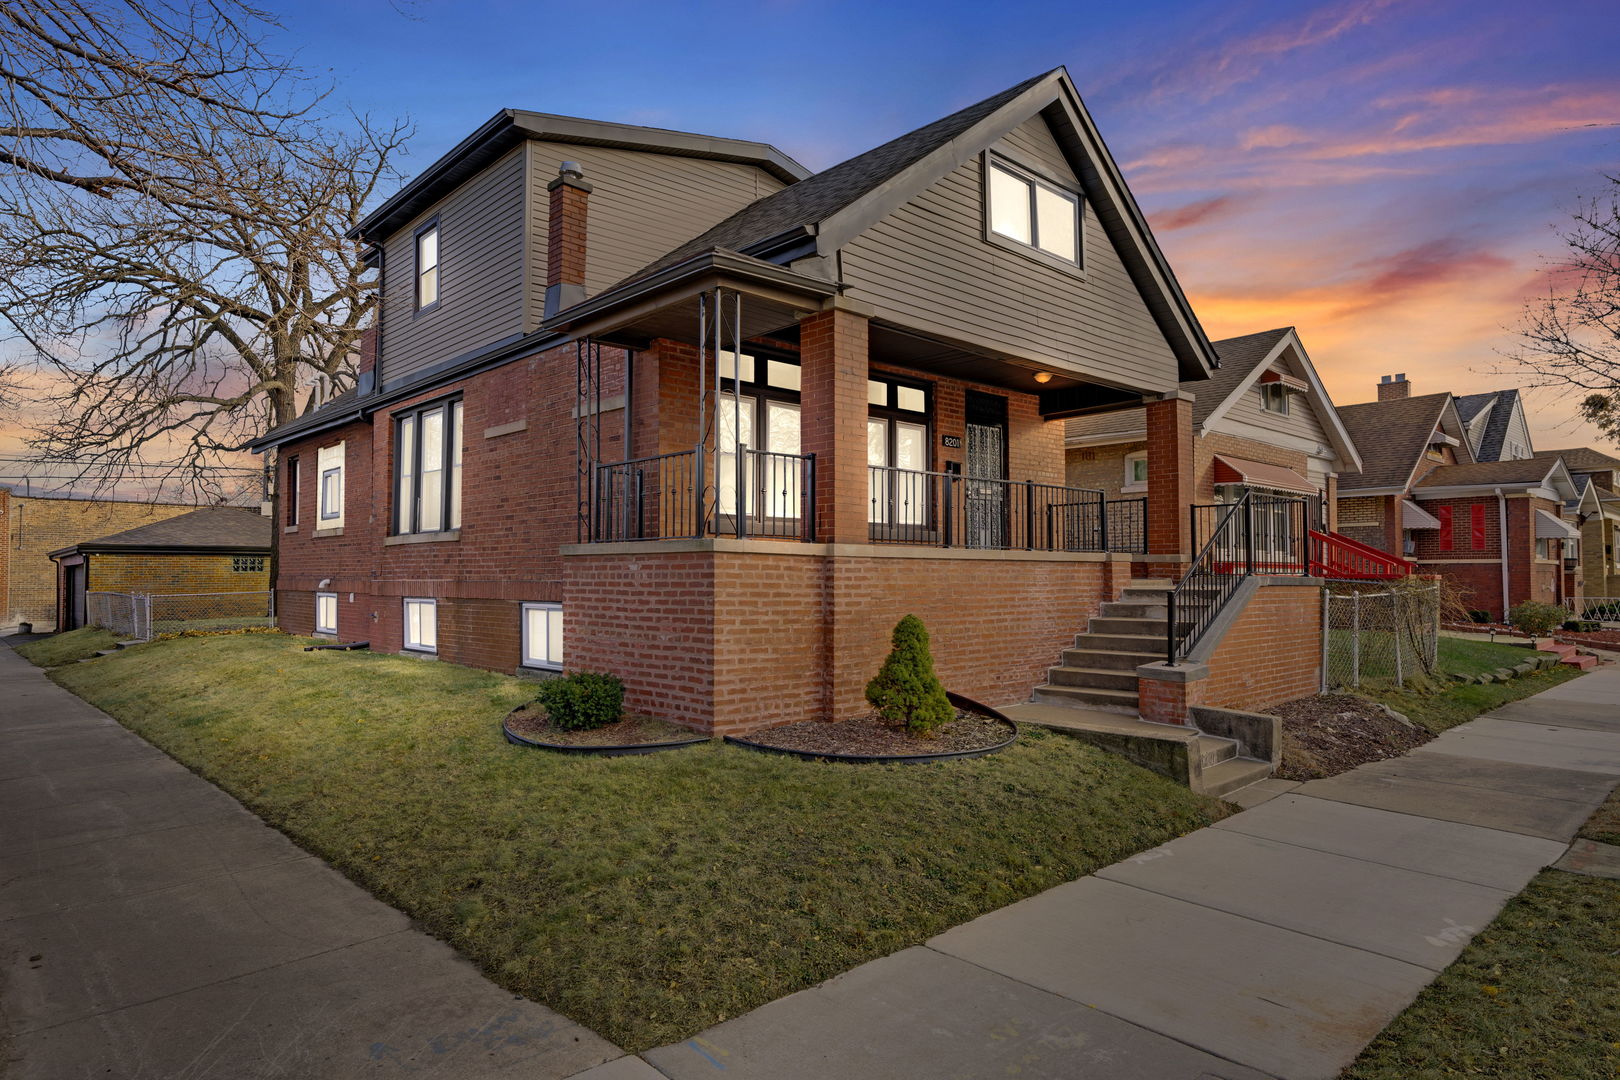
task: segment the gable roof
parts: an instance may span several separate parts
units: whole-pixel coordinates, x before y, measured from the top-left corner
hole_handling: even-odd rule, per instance
[[[515,109],[503,109],[423,171],[350,230],[348,237],[382,240],[512,148],[529,139],[643,151],[757,166],[789,185],[810,175],[810,171],[771,144]]]
[[[1494,404],[1497,399],[1497,393],[1493,391],[1456,397],[1455,401],[1459,417],[1465,424],[1471,422],[1484,409]]]
[[[1071,158],[1084,157],[1081,181],[1153,316],[1179,360],[1183,377],[1203,377],[1219,365],[1216,355],[1127,186],[1063,68],[1059,67],[1027,80],[752,203],[605,290],[603,297],[711,251],[729,251],[786,261],[809,252],[827,256],[1033,115],[1056,107],[1073,130]],[[1054,129],[1061,146],[1065,137]]]
[[[1369,489],[1405,489],[1445,412],[1454,400],[1448,392],[1433,394],[1339,406],[1337,410],[1340,419],[1361,452],[1363,463],[1360,475],[1340,479],[1341,493]]]
[[[1534,455],[1537,459],[1555,457],[1562,458],[1568,468],[1572,471],[1620,471],[1620,459],[1588,447],[1541,451]]]
[[[180,550],[215,550],[237,552],[268,553],[271,546],[272,520],[255,509],[231,507],[205,507],[192,512],[63,548],[51,555],[77,550],[82,551],[170,548]]]
[[[1428,473],[1415,485],[1415,491],[1473,487],[1512,487],[1519,488],[1550,487],[1557,491],[1563,500],[1574,496],[1576,489],[1566,468],[1561,460],[1531,458],[1502,461],[1491,461],[1439,466]]]
[[[1520,403],[1518,389],[1508,389],[1493,393],[1494,403],[1487,418],[1475,457],[1481,461],[1495,461],[1500,460],[1512,419]]]
[[[1357,472],[1362,466],[1360,453],[1322,385],[1294,327],[1284,327],[1212,342],[1221,363],[1208,380],[1183,380],[1178,387],[1194,395],[1193,416],[1195,431],[1199,434],[1222,415],[1239,393],[1253,385],[1258,376],[1291,344],[1295,349],[1310,386],[1309,396],[1317,408],[1322,425],[1341,460],[1341,472]],[[1066,422],[1066,441],[1121,442],[1146,438],[1145,410],[1134,409],[1072,418]]]

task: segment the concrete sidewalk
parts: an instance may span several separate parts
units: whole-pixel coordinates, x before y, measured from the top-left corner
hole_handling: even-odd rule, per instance
[[[486,1077],[563,1078],[581,1073],[605,1080],[651,1074],[650,1069],[583,1027],[496,987],[447,947],[264,824],[232,799],[48,679],[7,647],[0,648],[0,1048],[10,1039],[8,1080],[212,1078]]]
[[[1562,857],[1574,833],[1620,779],[1620,668],[1608,667],[1450,731],[1416,753],[1297,788],[1211,827],[973,921],[936,938],[643,1056],[671,1078],[867,1078],[1094,1077],[1115,1080],[1332,1079],[1541,869]]]

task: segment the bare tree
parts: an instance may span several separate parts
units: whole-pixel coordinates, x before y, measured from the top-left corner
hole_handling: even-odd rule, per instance
[[[110,477],[134,462],[167,461],[209,489],[210,465],[270,427],[295,418],[302,389],[317,383],[337,393],[352,382],[357,341],[375,303],[375,283],[354,243],[344,238],[391,169],[406,132],[399,124],[376,126],[360,116],[336,122],[318,88],[263,43],[275,27],[266,14],[230,0],[8,0],[0,6],[0,315],[25,347],[25,359],[50,370],[53,387],[32,447],[42,456],[78,460]]]
[[[1531,372],[1533,383],[1579,396],[1579,415],[1599,428],[1608,439],[1620,445],[1620,176],[1610,175],[1603,194],[1584,199],[1572,216],[1572,224],[1558,233],[1566,248],[1565,257],[1552,264],[1547,294],[1527,304],[1520,330],[1520,347],[1509,355],[1516,369]]]

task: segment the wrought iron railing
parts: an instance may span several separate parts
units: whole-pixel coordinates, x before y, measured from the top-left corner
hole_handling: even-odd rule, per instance
[[[1108,550],[1115,552],[1142,553],[1147,552],[1147,497],[1111,499],[1105,502]]]
[[[1210,627],[1245,579],[1255,575],[1305,575],[1308,564],[1305,547],[1309,521],[1306,500],[1269,496],[1247,491],[1236,503],[1192,507],[1194,538],[1204,538],[1188,572],[1169,594],[1167,607],[1166,662],[1172,666],[1184,659]]]
[[[718,463],[701,448],[596,466],[589,535],[592,542],[697,538],[707,536],[763,537],[803,540],[813,537],[814,507],[814,456],[751,450],[744,445],[739,453],[721,452]]]
[[[1109,551],[1109,520],[1102,491],[1059,485],[974,478],[951,473],[868,466],[868,510],[869,534],[871,542],[999,550],[1082,551]]]

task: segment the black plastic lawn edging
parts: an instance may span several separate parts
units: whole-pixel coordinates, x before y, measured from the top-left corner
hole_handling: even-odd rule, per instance
[[[628,756],[646,754],[710,742],[709,736],[697,735],[685,739],[652,743],[585,745],[551,743],[529,738],[512,731],[506,722],[509,717],[502,720],[502,729],[508,743],[567,754],[602,757]]]
[[[947,691],[947,698],[953,706],[967,712],[975,713],[1000,722],[1010,731],[1006,739],[990,746],[969,750],[928,754],[915,754],[863,755],[808,751],[768,745],[737,736],[725,736],[725,742],[757,752],[790,756],[804,760],[851,763],[913,763],[920,764],[977,758],[1000,752],[1015,742],[1018,736],[1016,724],[998,711],[959,694]]]

